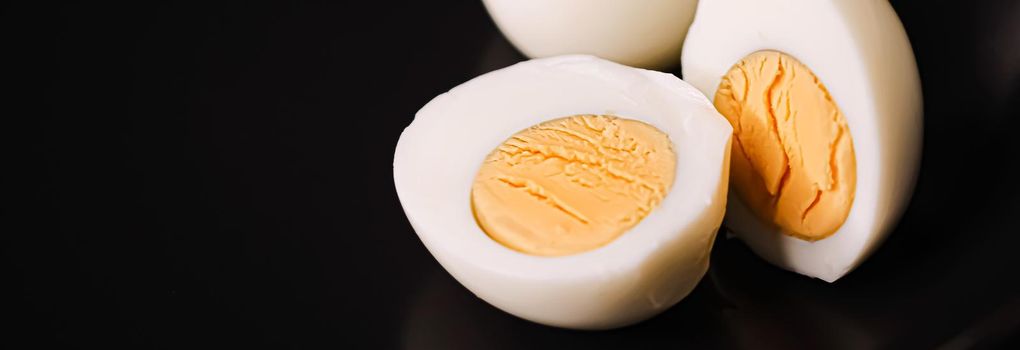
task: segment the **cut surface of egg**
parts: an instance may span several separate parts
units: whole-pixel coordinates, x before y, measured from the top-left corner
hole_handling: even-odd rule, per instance
[[[511,314],[542,324],[579,329],[607,329],[635,323],[665,310],[688,294],[706,272],[710,250],[724,214],[732,128],[701,93],[672,75],[629,67],[587,55],[569,55],[527,61],[479,76],[433,99],[420,110],[398,140],[393,166],[395,187],[409,221],[428,250],[451,275],[481,299]]]
[[[884,0],[719,0],[700,2],[696,18],[688,34],[682,56],[684,79],[703,92],[734,127],[731,184],[725,226],[767,261],[792,271],[832,282],[854,269],[877,248],[894,226],[911,196],[919,159],[922,127],[921,92],[916,64],[905,31],[890,5]]]
[[[589,54],[631,66],[654,69],[663,69],[676,65],[679,61],[683,42],[694,16],[697,0],[483,0],[484,4],[496,24],[511,42],[527,56],[533,58],[569,54]]]

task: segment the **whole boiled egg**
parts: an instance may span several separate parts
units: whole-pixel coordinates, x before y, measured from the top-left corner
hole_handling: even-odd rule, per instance
[[[724,214],[732,128],[700,92],[672,75],[629,67],[591,56],[571,55],[527,61],[477,77],[437,97],[421,108],[399,139],[393,161],[394,185],[408,220],[427,249],[450,274],[481,299],[509,313],[541,324],[580,329],[604,329],[627,325],[651,317],[678,302],[692,290],[707,270],[710,250]]]
[[[685,36],[693,18],[697,0],[483,0],[485,6],[496,24],[514,46],[531,58],[570,54],[589,54],[631,66],[654,69],[668,68],[678,64]]]
[[[832,283],[859,265],[884,239],[897,222],[912,192],[919,160],[922,132],[921,90],[916,64],[903,26],[886,0],[701,0],[683,50],[683,78],[709,97],[733,127],[731,185],[725,225],[765,260],[784,268]]]

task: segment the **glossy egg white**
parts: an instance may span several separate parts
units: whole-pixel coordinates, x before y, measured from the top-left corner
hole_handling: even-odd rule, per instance
[[[846,117],[856,154],[857,178],[855,198],[847,220],[831,237],[811,242],[784,235],[777,229],[758,220],[735,194],[729,198],[725,225],[764,259],[783,268],[831,282],[850,272],[872,253],[895,226],[912,193],[919,162],[922,134],[922,97],[917,67],[906,33],[896,14],[886,0],[716,0],[699,2],[696,18],[689,31],[682,56],[684,79],[712,99],[721,79],[734,64],[747,55],[760,50],[776,50],[792,56],[810,68],[825,86]]]
[[[509,313],[541,324],[580,329],[607,329],[631,324],[648,318],[674,305],[692,290],[707,270],[711,246],[724,214],[727,189],[731,127],[702,94],[673,75],[629,67],[591,56],[572,55],[527,61],[477,77],[433,99],[420,110],[402,134],[395,151],[393,167],[395,187],[408,220],[427,249],[450,274],[481,299]],[[607,245],[586,252],[560,257],[533,256],[507,248],[488,237],[473,218],[470,197],[472,183],[485,156],[514,133],[541,122],[578,114],[610,114],[651,124],[668,135],[678,156],[674,184],[660,205],[638,224]]]
[[[513,44],[527,56],[533,58],[569,54],[589,54],[631,66],[654,69],[664,69],[676,65],[679,61],[682,46],[693,17],[698,0],[483,0],[486,8],[499,28]]]

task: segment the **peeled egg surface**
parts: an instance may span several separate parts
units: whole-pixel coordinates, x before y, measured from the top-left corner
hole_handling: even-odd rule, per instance
[[[834,180],[839,170],[856,177],[856,185],[841,203],[849,206],[848,213],[816,212],[811,214],[837,215],[827,223],[835,232],[811,232],[805,223],[802,233],[784,229],[782,216],[770,221],[734,191],[730,191],[725,226],[765,260],[789,270],[831,282],[851,271],[872,253],[894,227],[911,196],[919,161],[922,132],[921,89],[916,65],[906,33],[891,6],[884,0],[717,0],[700,2],[695,20],[687,37],[682,56],[684,78],[711,99],[718,94],[725,95],[733,91],[721,91],[720,84],[733,68],[751,61],[778,64],[774,57],[776,52],[784,54],[783,67],[808,67],[794,74],[815,81],[817,94],[838,107],[846,131],[837,130],[838,125],[824,131],[852,138],[852,146],[843,145],[857,165],[846,161],[843,168],[837,170],[836,163],[847,159],[830,159],[832,170],[824,169],[826,176]],[[795,110],[797,96],[781,91],[776,95],[754,95],[754,84],[731,84],[728,77],[724,88],[753,96],[747,97]],[[781,84],[780,74],[768,75],[770,64],[762,63],[758,66],[742,68],[737,80],[752,81],[757,76],[778,77],[765,84]],[[776,174],[800,164],[801,160],[788,157],[772,164]],[[785,143],[787,154],[807,153],[795,143]],[[779,125],[769,129],[784,138],[782,125],[785,121],[780,116]],[[731,186],[743,175],[734,164]],[[800,133],[797,137],[819,137],[823,131]],[[803,111],[792,119],[815,117]],[[801,206],[805,219],[812,206]]]
[[[683,42],[694,15],[697,0],[483,0],[485,6],[499,28],[513,44],[527,56],[533,58],[569,54],[589,54],[631,66],[653,69],[669,68],[679,62]]]
[[[726,198],[731,128],[702,94],[673,75],[629,67],[591,56],[571,55],[527,61],[479,76],[433,99],[418,111],[412,123],[403,132],[396,147],[393,166],[395,187],[407,218],[426,248],[451,275],[479,298],[511,314],[542,324],[579,329],[604,329],[625,326],[648,318],[676,304],[693,289],[707,270],[710,250],[723,216]],[[483,231],[472,212],[472,184],[481,165],[491,151],[514,134],[538,124],[570,115],[609,115],[642,122],[663,132],[669,139],[676,157],[674,182],[657,207],[635,225],[605,245],[575,254],[551,257],[527,254],[496,242]]]

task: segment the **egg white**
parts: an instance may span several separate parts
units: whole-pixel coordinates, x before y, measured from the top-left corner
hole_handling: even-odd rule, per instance
[[[482,0],[496,24],[511,42],[528,57],[547,57],[566,54],[588,54],[635,67],[662,69],[676,65],[679,61],[683,42],[694,16],[697,0]]]
[[[767,261],[795,272],[833,282],[852,270],[871,254],[893,228],[912,194],[919,160],[922,134],[921,88],[916,65],[908,39],[900,22],[887,0],[716,0],[700,2],[695,20],[688,34],[682,56],[683,78],[710,98],[714,97],[721,78],[739,60],[756,51],[774,50],[789,54],[809,67],[825,86],[847,119],[856,155],[857,179],[855,198],[846,222],[830,237],[814,242],[809,242],[785,235],[778,229],[757,219],[734,193],[729,200],[725,225]]]
[[[527,61],[477,77],[433,99],[419,111],[400,137],[394,156],[394,184],[408,220],[428,250],[452,276],[480,298],[509,313],[543,324],[580,329],[604,329],[622,326],[643,320],[675,304],[690,292],[707,270],[709,253],[725,207],[729,161],[731,127],[702,94],[673,75],[632,68],[591,56],[573,55]],[[470,192],[475,175],[487,154],[516,132],[544,121],[579,114],[609,114],[645,122],[668,134],[677,155],[675,183],[660,205],[638,224],[602,248],[560,258],[535,256],[512,250],[492,240],[479,227],[472,214]]]

